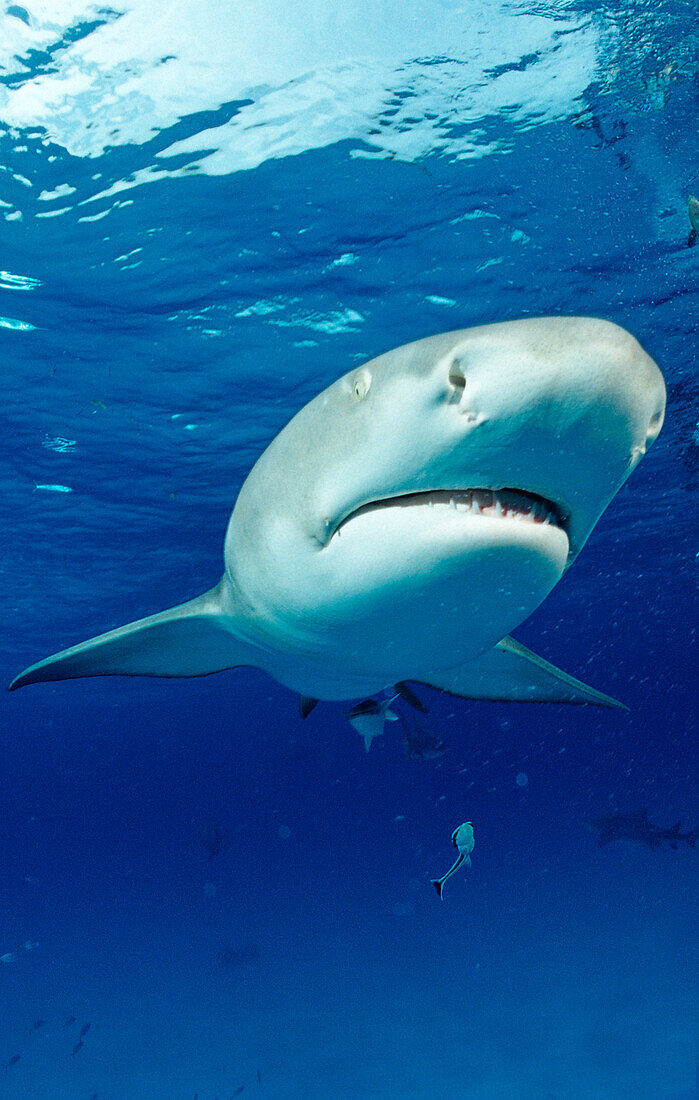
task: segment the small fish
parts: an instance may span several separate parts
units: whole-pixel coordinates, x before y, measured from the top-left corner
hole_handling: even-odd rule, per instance
[[[231,1100],[236,1097],[242,1094],[245,1088],[245,1085],[240,1085],[231,1095]]]
[[[398,696],[394,695],[393,697],[378,701],[374,699],[366,699],[351,708],[347,716],[350,723],[364,739],[366,752],[370,750],[374,738],[383,734],[385,722],[398,720],[398,715],[389,708]]]
[[[0,963],[9,964],[15,960],[15,953],[11,952],[8,952],[0,956]]]
[[[11,1067],[15,1065],[19,1062],[20,1058],[20,1054],[16,1054],[11,1057],[4,1067],[6,1070]]]
[[[453,831],[451,840],[453,845],[459,852],[459,856],[452,866],[442,878],[435,880],[430,880],[442,899],[444,883],[463,863],[470,868],[471,864],[470,855],[474,848],[474,834],[471,822],[465,822]]]
[[[78,1053],[84,1046],[82,1039],[80,1039],[73,1048],[72,1053],[74,1055]]]
[[[35,1031],[39,1029],[44,1026],[46,1021],[42,1019],[39,1019],[34,1021],[30,1031]]]
[[[65,1021],[63,1025],[64,1028],[72,1025],[72,1024],[76,1023],[76,1017],[72,1016],[69,1016]]]
[[[86,1036],[90,1029],[92,1023],[88,1022],[82,1027],[80,1033],[79,1038],[82,1039]]]

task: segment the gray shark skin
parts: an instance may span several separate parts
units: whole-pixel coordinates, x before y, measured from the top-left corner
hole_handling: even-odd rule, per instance
[[[695,828],[684,833],[680,831],[680,821],[669,828],[661,828],[649,822],[646,808],[627,814],[613,812],[595,817],[588,822],[594,830],[598,832],[598,845],[603,846],[615,840],[627,840],[652,849],[659,848],[665,844],[676,850],[680,842],[686,842],[692,848],[696,846],[696,842],[699,837],[699,828]]]
[[[34,682],[102,675],[197,676],[244,665],[257,666],[303,697],[306,713],[316,700],[367,698],[400,684],[421,683],[467,698],[622,705],[537,656],[508,635],[540,605],[581,551],[597,521],[662,427],[666,391],[659,368],[629,333],[612,323],[592,318],[556,317],[506,322],[432,336],[395,349],[344,375],[303,407],[263,452],[242,486],[225,535],[223,579],[197,598],[60,651],[28,668],[12,681],[11,690]]]

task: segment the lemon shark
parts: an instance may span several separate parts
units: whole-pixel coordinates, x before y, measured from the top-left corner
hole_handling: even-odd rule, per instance
[[[666,391],[660,370],[630,333],[610,322],[581,316],[515,320],[431,336],[392,350],[343,375],[301,409],[265,450],[242,485],[224,539],[225,572],[219,583],[199,597],[82,642],[30,666],[11,682],[11,690],[34,682],[100,675],[199,676],[238,666],[256,666],[309,701],[364,698],[413,680],[466,698],[622,705],[534,654],[508,635],[539,606],[579,554],[600,516],[662,428]]]

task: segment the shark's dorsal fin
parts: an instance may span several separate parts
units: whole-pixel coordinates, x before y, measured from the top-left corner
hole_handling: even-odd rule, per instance
[[[224,624],[231,623],[230,611],[224,612],[221,601],[226,578],[217,586],[197,598],[157,614],[141,619],[57,653],[31,666],[18,675],[8,687],[12,690],[30,683],[98,675],[141,675],[170,677],[199,676],[245,664],[256,664],[254,648],[243,641]]]
[[[586,685],[553,665],[510,637],[505,637],[497,646],[480,657],[462,666],[438,672],[422,682],[455,695],[467,698],[509,701],[533,701],[582,704],[595,704],[628,710],[624,704]]]

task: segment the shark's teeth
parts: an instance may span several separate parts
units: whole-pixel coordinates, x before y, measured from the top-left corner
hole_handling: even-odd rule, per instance
[[[337,530],[353,516],[381,508],[396,507],[407,507],[426,504],[432,509],[448,507],[450,511],[500,520],[504,519],[565,528],[565,521],[556,505],[532,493],[523,490],[503,489],[468,488],[462,489],[421,491],[370,502],[357,509],[340,524]]]

